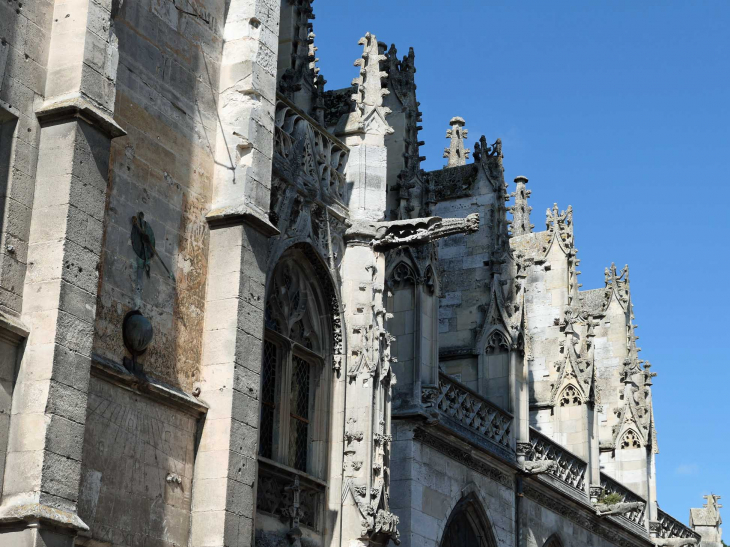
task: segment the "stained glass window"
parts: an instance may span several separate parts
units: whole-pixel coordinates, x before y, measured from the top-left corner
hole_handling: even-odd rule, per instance
[[[310,365],[307,361],[295,356],[293,360],[293,367],[291,380],[290,397],[289,465],[302,471],[306,471],[309,434]]]
[[[277,345],[265,340],[264,345],[262,368],[261,416],[259,454],[268,458],[272,458],[273,448],[274,423],[276,408],[276,381],[278,361],[277,358]]]

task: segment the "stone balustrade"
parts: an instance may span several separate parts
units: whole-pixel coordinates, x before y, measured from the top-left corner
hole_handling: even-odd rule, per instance
[[[440,372],[438,387],[432,386],[423,388],[422,395],[422,400],[427,408],[432,408],[445,417],[461,430],[475,435],[479,438],[487,440],[499,447],[499,452],[514,457],[514,450],[511,431],[513,420],[513,416],[490,402],[480,395],[445,373]]]
[[[585,495],[585,484],[588,466],[586,462],[546,436],[531,428],[530,433],[530,442],[531,448],[527,450],[526,461],[535,461],[552,460],[557,464],[549,469],[547,473],[554,478]]]
[[[690,528],[677,520],[670,515],[659,509],[657,516],[657,521],[651,521],[650,526],[651,532],[656,534],[660,538],[695,538],[700,542],[701,536]]]
[[[290,182],[302,188],[306,194],[325,203],[345,202],[346,181],[344,171],[350,149],[311,118],[283,97],[279,95],[276,107],[274,146],[274,165],[278,173]]]
[[[601,485],[604,495],[617,494],[621,496],[621,501],[626,503],[639,502],[643,503],[643,507],[629,512],[616,515],[617,517],[626,519],[640,526],[645,527],[645,518],[647,503],[645,499],[640,496],[605,474],[601,473]]]

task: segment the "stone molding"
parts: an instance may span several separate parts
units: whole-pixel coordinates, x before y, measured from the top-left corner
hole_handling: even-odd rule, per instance
[[[257,208],[244,203],[235,205],[231,205],[211,210],[205,217],[212,229],[227,227],[243,224],[249,225],[267,237],[272,237],[281,233],[270,221],[267,214]]]
[[[70,529],[79,532],[89,531],[89,527],[75,514],[45,505],[37,503],[32,503],[28,504],[7,506],[0,509],[0,524],[6,524],[24,522],[30,525],[37,523],[46,524],[55,527]]]
[[[208,406],[187,393],[166,384],[141,372],[133,373],[128,371],[124,366],[92,353],[91,374],[106,381],[134,392],[142,396],[147,397],[158,403],[167,405],[186,413],[198,417],[205,415],[208,411]]]
[[[77,94],[70,97],[55,99],[43,103],[36,112],[36,116],[42,125],[75,118],[80,119],[97,128],[110,139],[127,135],[126,131],[114,121],[112,115],[102,110],[81,94]]]
[[[633,541],[597,521],[599,518],[592,509],[586,508],[582,511],[560,500],[555,496],[547,494],[531,485],[525,484],[523,488],[523,493],[525,497],[554,512],[584,529],[603,538],[620,547],[632,547],[652,545],[647,532],[646,537],[636,538],[637,541]],[[633,530],[627,531],[633,535],[637,533]]]
[[[484,476],[499,483],[503,486],[512,490],[514,489],[514,482],[512,477],[485,463],[471,455],[470,453],[460,448],[452,442],[448,440],[432,434],[420,428],[415,428],[413,439],[439,452],[455,461]]]

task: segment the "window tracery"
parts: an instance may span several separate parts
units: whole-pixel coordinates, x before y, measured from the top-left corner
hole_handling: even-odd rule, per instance
[[[325,347],[329,338],[323,335],[325,329],[330,327],[327,315],[322,313],[323,305],[322,290],[318,283],[318,278],[308,266],[307,258],[297,251],[293,251],[279,262],[272,275],[265,310],[265,334],[262,369],[259,455],[289,467],[315,476],[322,475],[323,469],[314,456],[313,438],[322,438],[325,426],[316,420],[317,391],[323,389],[317,380],[332,349]],[[321,399],[326,399],[324,391]]]
[[[567,385],[564,389],[561,394],[559,399],[559,403],[561,407],[572,406],[580,406],[582,403],[582,399],[576,387],[572,385]]]
[[[621,445],[620,445],[622,449],[633,448],[641,448],[641,443],[638,436],[634,430],[628,429],[624,434],[621,441]]]
[[[510,348],[508,343],[506,339],[499,331],[495,330],[489,337],[486,344],[486,353],[490,354],[500,352],[508,352]]]

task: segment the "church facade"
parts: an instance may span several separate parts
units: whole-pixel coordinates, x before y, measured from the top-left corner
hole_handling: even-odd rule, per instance
[[[504,181],[502,140],[480,137],[469,150],[465,118],[450,119],[442,170],[424,171],[414,50],[403,56],[368,32],[360,39],[351,87],[329,90],[317,66],[312,0],[11,0],[0,5],[0,175],[3,179],[0,259],[0,545],[15,547],[307,547],[399,545],[406,547],[681,547],[722,547],[719,495],[690,512],[689,527],[659,509],[655,460],[658,449],[652,402],[654,371],[639,355],[628,268],[607,267],[604,287],[582,290],[571,207],[546,211],[544,230],[531,210],[527,177]]]

